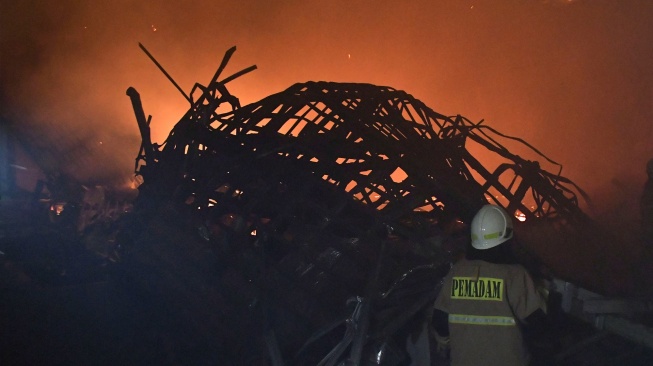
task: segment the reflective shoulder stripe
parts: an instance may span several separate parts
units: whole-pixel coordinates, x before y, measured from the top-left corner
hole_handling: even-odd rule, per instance
[[[476,315],[454,314],[449,314],[448,319],[450,323],[462,324],[479,325],[504,326],[512,326],[516,325],[515,319],[511,317],[497,316],[482,316]]]

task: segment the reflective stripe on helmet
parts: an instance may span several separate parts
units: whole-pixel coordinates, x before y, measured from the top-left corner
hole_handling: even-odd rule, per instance
[[[491,239],[498,238],[503,234],[500,232],[496,232],[494,233],[486,234],[483,236],[485,240]]]
[[[483,238],[486,240],[493,239],[501,237],[502,233],[500,232],[494,232],[496,233],[492,233],[483,235]],[[471,234],[472,240],[478,240],[478,236],[474,233]]]

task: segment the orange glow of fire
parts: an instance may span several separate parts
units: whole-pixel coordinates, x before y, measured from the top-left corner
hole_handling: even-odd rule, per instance
[[[64,203],[55,203],[50,206],[50,211],[54,212],[57,216],[61,215],[64,210]]]

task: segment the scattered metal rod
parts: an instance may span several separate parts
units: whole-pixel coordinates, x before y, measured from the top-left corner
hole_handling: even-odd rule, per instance
[[[140,43],[139,42],[139,46],[143,51],[155,64],[159,69],[168,79],[185,98],[189,103],[192,103],[190,98],[168,73],[162,66],[145,47]]]

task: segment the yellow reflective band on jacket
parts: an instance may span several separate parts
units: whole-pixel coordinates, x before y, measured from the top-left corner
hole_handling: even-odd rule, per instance
[[[452,277],[451,295],[451,299],[477,300],[503,301],[504,283],[503,279],[498,278],[480,277],[477,279],[473,279],[470,277]]]
[[[449,314],[448,319],[450,323],[461,324],[479,325],[502,326],[515,326],[516,322],[514,318],[510,317],[498,316],[483,316],[475,315],[453,314]]]

